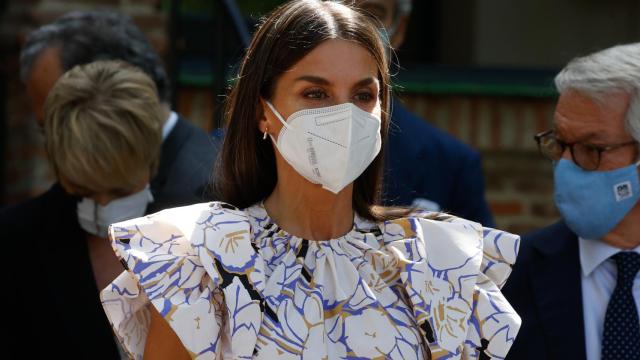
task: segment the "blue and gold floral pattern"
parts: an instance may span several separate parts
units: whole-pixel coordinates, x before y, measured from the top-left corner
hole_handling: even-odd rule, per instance
[[[308,241],[288,234],[271,221],[261,204],[242,210],[223,203],[216,202],[166,210],[156,214],[112,225],[110,233],[114,249],[128,269],[101,293],[103,306],[119,339],[132,358],[142,359],[150,318],[148,305],[152,304],[170,325],[194,359],[425,359],[430,351],[433,359],[504,359],[520,327],[520,319],[498,290],[505,283],[518,251],[520,237],[448,215],[428,213],[376,224],[355,217],[353,230],[340,238],[323,241]]]

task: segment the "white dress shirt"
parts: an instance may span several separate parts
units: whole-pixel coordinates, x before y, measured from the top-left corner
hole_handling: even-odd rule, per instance
[[[173,111],[171,111],[169,116],[164,125],[163,126],[162,133],[162,137],[163,141],[166,140],[166,139],[175,126],[178,120],[178,114]]]
[[[586,360],[601,360],[601,345],[604,322],[607,305],[616,285],[617,277],[617,267],[615,261],[610,257],[623,250],[611,246],[601,241],[596,241],[579,238],[579,246],[581,269],[582,298],[586,351]],[[636,275],[632,289],[637,309],[640,314],[640,277]],[[640,246],[632,250],[640,254]]]

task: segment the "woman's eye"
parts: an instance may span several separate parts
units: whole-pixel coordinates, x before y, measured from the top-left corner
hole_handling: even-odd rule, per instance
[[[368,92],[363,92],[355,95],[355,99],[358,101],[363,102],[367,102],[372,100],[373,98],[372,94]]]
[[[318,89],[314,90],[312,90],[304,92],[304,97],[311,99],[325,99],[329,96],[323,91]]]

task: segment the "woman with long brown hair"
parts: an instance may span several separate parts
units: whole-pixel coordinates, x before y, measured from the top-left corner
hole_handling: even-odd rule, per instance
[[[378,207],[384,139],[388,130],[389,76],[385,48],[375,24],[366,16],[340,3],[311,0],[290,1],[274,11],[259,27],[246,54],[227,104],[227,131],[214,185],[221,201],[173,209],[111,226],[113,245],[128,270],[102,293],[104,307],[122,344],[133,357],[153,359],[206,358],[298,359],[303,358],[388,358],[397,359],[505,357],[521,321],[498,290],[506,280],[517,253],[518,237],[444,214],[424,213]]]

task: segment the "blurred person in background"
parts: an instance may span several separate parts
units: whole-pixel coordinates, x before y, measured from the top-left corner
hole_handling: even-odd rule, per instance
[[[480,153],[448,134],[436,128],[406,109],[398,98],[394,97],[391,109],[392,111],[385,167],[385,190],[383,194],[383,200],[386,205],[411,205],[428,210],[437,211],[447,211],[458,216],[481,223],[486,226],[494,226],[494,222],[485,198],[484,189],[484,177],[482,169]],[[399,49],[404,41],[412,7],[412,0],[353,0],[347,1],[380,21],[384,28],[379,30],[383,38],[392,49]]]
[[[10,244],[16,253],[29,254],[29,266],[25,267],[21,258],[12,259],[12,277],[25,292],[38,291],[38,302],[49,309],[29,315],[33,322],[20,321],[21,326],[29,326],[24,336],[43,337],[42,346],[28,348],[33,352],[43,351],[50,356],[58,355],[79,358],[112,358],[117,349],[97,295],[109,273],[100,270],[113,255],[109,247],[96,246],[100,237],[106,245],[107,227],[110,223],[166,208],[203,201],[217,149],[207,135],[171,110],[169,106],[169,83],[160,59],[142,33],[128,16],[112,12],[82,11],[67,14],[29,34],[21,54],[21,75],[41,129],[46,129],[45,102],[56,82],[65,72],[76,66],[100,60],[119,60],[135,66],[152,79],[155,85],[161,129],[161,146],[155,172],[148,174],[147,186],[134,196],[128,196],[131,189],[123,187],[112,177],[124,170],[119,162],[111,163],[113,175],[95,170],[106,163],[90,161],[75,164],[79,170],[101,176],[92,184],[80,184],[71,177],[61,177],[46,193],[27,201],[0,209],[0,221],[3,237],[14,239]],[[33,304],[17,297],[10,300],[19,302],[16,306],[29,309]],[[96,133],[87,133],[87,147],[91,138],[105,136],[97,126]],[[125,164],[133,155],[122,149],[118,155]],[[94,119],[104,110],[96,107]],[[136,140],[142,146],[148,141],[141,138]],[[155,112],[155,107],[149,107],[144,111]],[[105,96],[103,106],[110,105]],[[115,111],[111,116],[121,116]]]
[[[19,349],[26,358],[54,357],[91,358],[118,358],[118,351],[99,300],[98,289],[102,289],[122,271],[122,265],[114,255],[106,236],[107,223],[144,215],[153,198],[149,185],[158,168],[162,137],[163,113],[153,81],[141,71],[123,62],[100,61],[76,67],[64,74],[51,89],[44,106],[44,130],[47,154],[56,174],[60,190],[50,191],[19,209],[23,218],[13,219],[16,214],[9,212],[2,214],[0,226],[13,241],[10,249],[25,256],[11,264],[15,273],[12,279],[16,324],[11,333],[21,339],[38,339],[39,346]]]
[[[139,68],[154,80],[162,106],[163,118],[163,144],[158,174],[151,181],[151,191],[155,199],[150,206],[150,211],[157,211],[164,208],[203,201],[211,174],[212,167],[216,154],[216,148],[205,132],[193,125],[170,108],[170,84],[161,60],[145,36],[127,15],[109,11],[76,11],[64,15],[53,22],[34,31],[30,34],[22,50],[20,60],[20,74],[39,125],[43,126],[43,107],[45,99],[56,80],[66,71],[77,65],[99,60],[122,60]]]
[[[505,295],[523,319],[522,329],[507,359],[582,359],[593,360],[638,359],[640,355],[640,325],[638,314],[640,303],[640,175],[640,42],[611,48],[573,60],[556,76],[555,83],[560,95],[555,112],[553,129],[536,135],[541,153],[554,162],[555,204],[562,215],[562,221],[523,237],[520,253],[512,275],[504,289]]]

